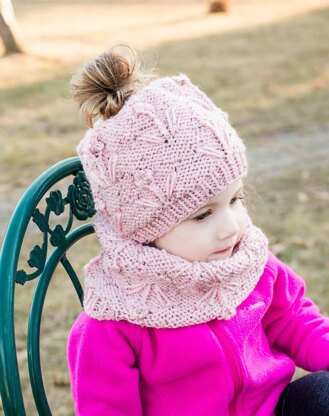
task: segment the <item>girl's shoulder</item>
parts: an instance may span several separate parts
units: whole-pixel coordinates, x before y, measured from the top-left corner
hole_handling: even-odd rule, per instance
[[[82,312],[77,318],[72,327],[69,336],[70,339],[74,338],[87,339],[85,338],[93,339],[93,343],[99,340],[112,342],[116,339],[117,340],[125,341],[133,347],[137,348],[140,343],[142,327],[136,324],[122,320],[118,321],[112,320],[99,320],[89,316],[86,312]]]
[[[265,266],[263,275],[266,274],[270,274],[276,280],[285,281],[289,280],[290,281],[294,281],[298,286],[301,284],[305,284],[304,280],[287,264],[281,260],[272,252],[268,250],[268,258]]]
[[[283,268],[287,267],[272,251],[268,250],[268,258],[265,265],[265,270],[267,269],[275,273],[278,273],[279,270]]]

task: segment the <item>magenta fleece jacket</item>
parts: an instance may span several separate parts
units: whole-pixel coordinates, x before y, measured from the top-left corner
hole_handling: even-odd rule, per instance
[[[308,371],[327,370],[329,366],[329,319],[322,316],[314,303],[304,296],[305,284],[292,270],[270,253],[263,273],[256,287],[246,300],[238,307],[236,315],[229,320],[213,320],[209,322],[180,328],[149,328],[123,321],[98,321],[82,313],[76,321],[69,335],[68,356],[72,390],[76,415],[87,416],[248,416],[272,416],[282,390],[291,381],[296,365]]]

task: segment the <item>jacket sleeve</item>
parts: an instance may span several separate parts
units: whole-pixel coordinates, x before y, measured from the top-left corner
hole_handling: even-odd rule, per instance
[[[303,280],[286,265],[273,256],[277,268],[274,272],[276,276],[273,289],[273,297],[271,305],[263,319],[264,328],[270,343],[276,349],[285,353],[292,358],[297,366],[309,371],[329,370],[329,319],[321,315],[318,307],[309,298],[304,297],[305,289],[305,284]]]
[[[71,387],[75,410],[75,414],[81,416],[97,416],[102,415],[121,416],[142,415],[141,401],[139,393],[139,371],[136,365],[136,347],[139,343],[141,327],[124,321],[99,321],[82,313],[78,318],[73,326],[69,335],[67,350],[68,362],[71,381]]]

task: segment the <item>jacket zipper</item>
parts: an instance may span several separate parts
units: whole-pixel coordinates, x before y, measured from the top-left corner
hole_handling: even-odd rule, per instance
[[[232,350],[232,343],[229,336],[223,328],[219,331],[217,327],[215,321],[208,322],[208,323],[213,332],[220,343],[224,351],[224,354],[227,359],[229,363],[229,366],[232,372],[233,376],[234,390],[234,394],[232,399],[229,405],[229,416],[237,416],[236,403],[237,397],[242,389],[242,376],[240,366]]]

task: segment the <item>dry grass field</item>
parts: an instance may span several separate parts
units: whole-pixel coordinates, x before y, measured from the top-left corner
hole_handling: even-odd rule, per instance
[[[85,129],[79,120],[76,109],[68,98],[67,87],[72,73],[89,57],[118,42],[128,43],[142,51],[145,66],[155,66],[161,76],[184,72],[213,98],[218,105],[230,113],[231,121],[245,141],[250,152],[249,205],[254,222],[263,228],[269,237],[272,250],[304,277],[307,282],[309,295],[316,300],[324,314],[329,315],[328,246],[329,223],[328,218],[329,196],[328,140],[329,126],[329,0],[293,0],[284,3],[277,0],[233,0],[229,14],[208,15],[206,1],[172,1],[168,0],[128,1],[79,1],[15,0],[14,5],[26,54],[0,57],[0,242],[14,205],[26,186],[46,168],[62,159],[73,155]],[[68,331],[79,310],[79,305],[63,272],[59,271],[51,285],[46,303],[42,328],[42,358],[46,389],[55,416],[73,415],[65,357],[65,344]],[[16,323],[18,357],[22,372],[22,382],[29,415],[34,415],[26,368],[26,318],[35,281],[17,288]],[[80,272],[84,262],[97,253],[98,247],[94,236],[86,243],[82,242],[69,256]],[[32,228],[27,235],[25,254],[40,240]]]

